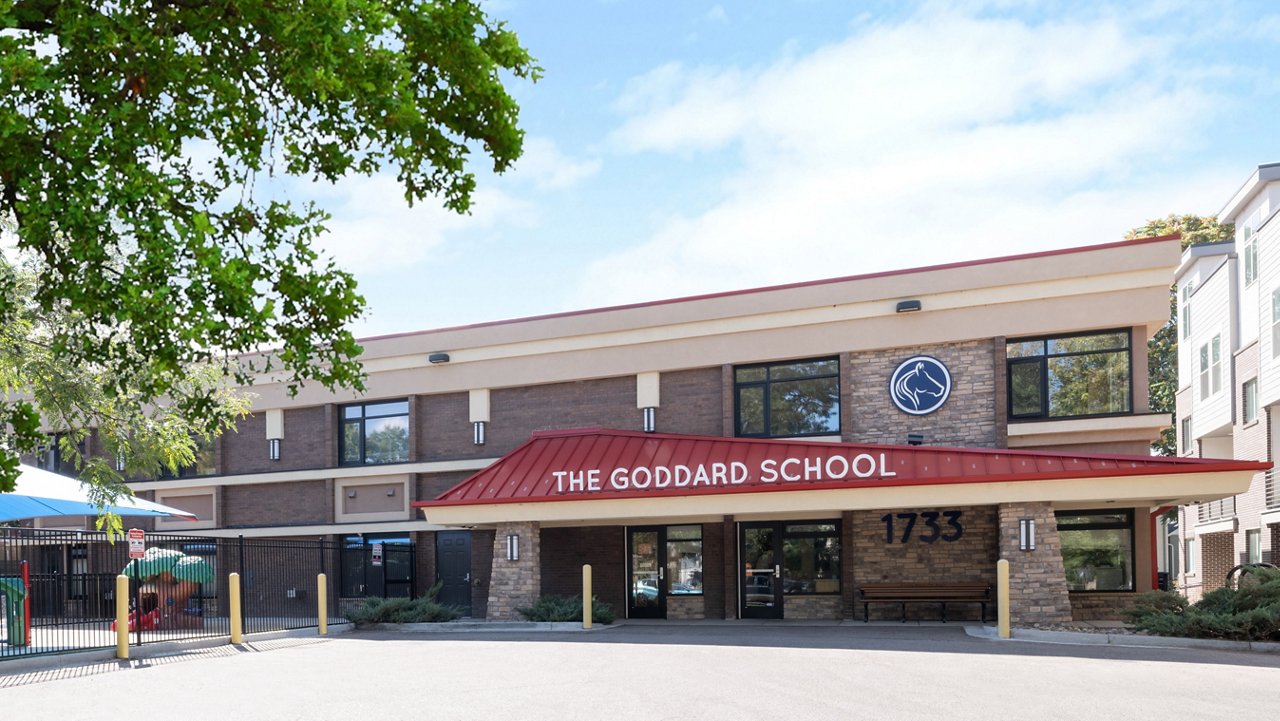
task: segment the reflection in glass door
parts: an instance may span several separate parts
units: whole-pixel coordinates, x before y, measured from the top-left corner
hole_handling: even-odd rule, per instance
[[[777,525],[773,523],[750,524],[744,522],[741,526],[742,599],[741,597],[742,618],[781,618],[783,606],[781,590],[779,561],[776,551],[779,538]]]
[[[628,548],[629,567],[628,618],[665,618],[665,600],[662,557],[663,535],[661,527],[630,528]]]

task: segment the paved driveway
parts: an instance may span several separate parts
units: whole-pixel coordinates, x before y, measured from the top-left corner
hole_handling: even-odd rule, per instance
[[[109,662],[9,674],[0,665],[0,706],[6,719],[174,718],[237,721],[260,719],[551,719],[570,721],[629,719],[1169,719],[1260,719],[1274,715],[1274,690],[1280,682],[1280,656],[1267,654],[1003,642],[967,637],[960,627],[811,627],[756,625],[662,626],[647,625],[584,633],[466,634],[351,633],[326,639],[285,639],[128,663]]]

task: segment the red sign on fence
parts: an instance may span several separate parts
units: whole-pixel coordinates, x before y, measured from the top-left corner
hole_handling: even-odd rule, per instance
[[[129,559],[143,559],[145,552],[145,534],[143,530],[139,529],[130,529],[127,533],[129,548]]]

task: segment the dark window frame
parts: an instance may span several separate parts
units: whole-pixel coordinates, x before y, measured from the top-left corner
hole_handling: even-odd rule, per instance
[[[755,438],[791,438],[841,435],[843,410],[839,394],[841,374],[841,364],[839,356],[828,356],[732,366],[733,380],[734,427],[734,437]],[[772,409],[770,399],[770,387],[775,383],[787,383],[799,380],[821,380],[833,378],[837,385],[836,420],[834,429],[808,433],[793,433],[775,434],[771,431],[772,421]],[[762,431],[758,433],[742,433],[741,390],[746,388],[762,388]],[[829,374],[801,377],[772,378],[772,369],[809,363],[823,363],[834,362],[836,367],[835,371]],[[762,368],[765,372],[765,379],[756,381],[739,381],[739,372]]]
[[[843,594],[844,575],[844,543],[842,519],[829,519],[781,521],[781,535],[780,533],[783,579],[783,596],[838,596]],[[794,587],[789,591],[786,587],[786,583],[789,579],[785,557],[786,540],[804,538],[819,539],[834,538],[836,546],[837,560],[835,565],[838,576],[836,580],[836,589],[831,591],[800,590]],[[792,526],[831,525],[835,527],[832,532],[808,531],[792,531]]]
[[[219,459],[218,438],[201,439],[197,437],[193,461],[188,465],[179,467],[175,473],[165,464],[161,464],[156,480],[173,480],[191,478],[211,477],[219,475]],[[201,470],[201,458],[204,453],[208,454],[208,469]]]
[[[1009,422],[1048,421],[1129,416],[1134,414],[1134,386],[1133,337],[1132,328],[1125,327],[1072,333],[1006,339],[1006,411]],[[1049,359],[1062,358],[1120,352],[1125,353],[1128,367],[1127,389],[1128,410],[1113,412],[1071,415],[1050,415],[1049,378]],[[1040,372],[1040,393],[1041,407],[1039,412],[1032,414],[1026,413],[1018,415],[1014,413],[1013,368],[1018,365],[1029,365],[1036,364]],[[1113,334],[1124,334],[1128,340],[1125,348],[1053,353],[1048,352],[1051,341]],[[1034,356],[1011,357],[1007,355],[1008,344],[1038,342],[1044,343],[1044,353]]]
[[[1056,511],[1054,515],[1061,546],[1062,531],[1119,530],[1127,530],[1129,535],[1127,567],[1130,589],[1072,589],[1068,586],[1069,593],[1091,594],[1106,593],[1137,593],[1138,579],[1136,560],[1138,551],[1136,543],[1136,515],[1133,508],[1095,508],[1091,509]],[[1112,521],[1087,523],[1063,527],[1057,520],[1064,516],[1088,516],[1090,515],[1123,515],[1128,519],[1122,522]]]
[[[338,466],[343,467],[354,467],[384,465],[412,462],[410,454],[411,443],[407,443],[403,460],[372,462],[368,460],[367,437],[367,421],[388,418],[405,417],[406,429],[411,440],[413,428],[411,407],[407,397],[377,400],[342,405],[338,409]],[[349,425],[358,425],[360,429],[359,436],[359,461],[346,461],[346,429]],[[371,406],[385,405],[397,403],[405,403],[405,413],[393,413],[377,415],[370,415],[364,410]],[[346,417],[347,410],[360,407],[361,413],[360,418],[350,419]]]

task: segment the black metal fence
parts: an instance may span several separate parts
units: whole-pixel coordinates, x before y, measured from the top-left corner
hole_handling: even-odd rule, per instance
[[[230,636],[230,606],[227,577],[231,572],[239,573],[244,633],[318,627],[317,574],[328,574],[328,623],[340,623],[338,571],[342,549],[332,541],[229,538],[146,534],[147,556],[130,567],[129,543],[121,538],[110,544],[102,533],[0,527],[0,660],[21,656],[115,647],[116,577],[129,569],[130,644]]]

